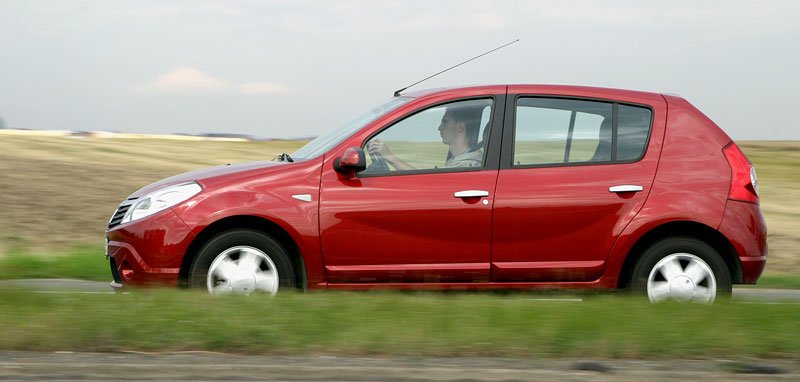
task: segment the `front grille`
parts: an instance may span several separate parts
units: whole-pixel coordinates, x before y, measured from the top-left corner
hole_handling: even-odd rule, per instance
[[[132,205],[137,198],[131,198],[122,202],[115,212],[112,216],[108,224],[108,229],[111,229],[121,224],[122,220],[126,213]]]

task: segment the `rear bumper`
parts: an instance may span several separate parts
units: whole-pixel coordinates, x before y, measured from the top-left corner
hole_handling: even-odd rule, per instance
[[[726,211],[719,229],[722,234],[729,239],[735,250],[742,270],[741,279],[733,282],[748,284],[755,284],[765,268],[768,253],[766,224],[759,206],[751,203],[729,200],[726,207]]]
[[[761,257],[756,257],[740,258],[741,262],[743,278],[742,283],[745,284],[755,284],[763,272],[766,264],[766,255]]]

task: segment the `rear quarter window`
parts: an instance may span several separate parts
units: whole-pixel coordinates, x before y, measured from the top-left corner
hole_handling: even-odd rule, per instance
[[[646,108],[626,105],[618,105],[618,112],[617,143],[617,152],[616,159],[620,161],[628,161],[640,158],[643,154],[650,130],[652,115],[651,110]]]

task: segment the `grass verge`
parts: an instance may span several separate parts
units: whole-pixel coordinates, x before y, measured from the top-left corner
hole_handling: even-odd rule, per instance
[[[145,290],[122,295],[50,294],[2,288],[0,292],[0,350],[66,351],[217,351],[253,354],[311,354],[433,356],[598,357],[613,358],[697,358],[730,357],[795,358],[800,354],[800,333],[797,329],[798,305],[717,304],[712,306],[685,304],[651,305],[641,300],[617,296],[592,297],[583,302],[538,301],[524,294],[498,295],[467,294],[333,293],[288,294],[269,299],[258,296],[211,296],[198,292],[171,290]]]
[[[111,276],[108,263],[104,258],[102,247],[94,246],[81,246],[63,254],[30,253],[19,250],[13,250],[0,259],[0,279],[53,278],[67,278],[97,281],[109,281]],[[767,273],[760,278],[758,284],[746,288],[765,288],[800,289],[800,276],[783,274],[773,274]]]
[[[758,284],[751,287],[754,288],[765,288],[788,289],[800,289],[800,276],[795,275],[777,274],[766,274],[759,278]]]
[[[108,261],[104,259],[104,253],[102,247],[92,246],[81,246],[63,254],[53,253],[31,253],[20,250],[12,250],[0,258],[0,278],[7,279],[42,278],[67,278],[98,281],[107,281],[111,280],[111,275]]]

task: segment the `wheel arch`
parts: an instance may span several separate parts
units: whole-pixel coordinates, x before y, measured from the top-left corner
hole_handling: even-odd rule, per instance
[[[180,267],[178,281],[179,286],[188,287],[189,272],[196,257],[203,245],[219,233],[233,229],[252,229],[268,235],[278,241],[290,255],[297,283],[296,288],[307,289],[307,277],[304,259],[294,239],[288,232],[275,222],[261,217],[248,215],[239,215],[224,218],[214,222],[204,228],[201,232],[197,234],[184,255]]]
[[[731,279],[734,284],[742,282],[742,268],[736,251],[731,242],[720,232],[704,224],[690,221],[673,221],[658,226],[650,230],[640,237],[632,247],[624,261],[619,275],[617,288],[627,287],[631,279],[633,270],[637,262],[648,248],[655,243],[669,237],[683,236],[695,238],[709,244],[720,254],[730,273]]]

